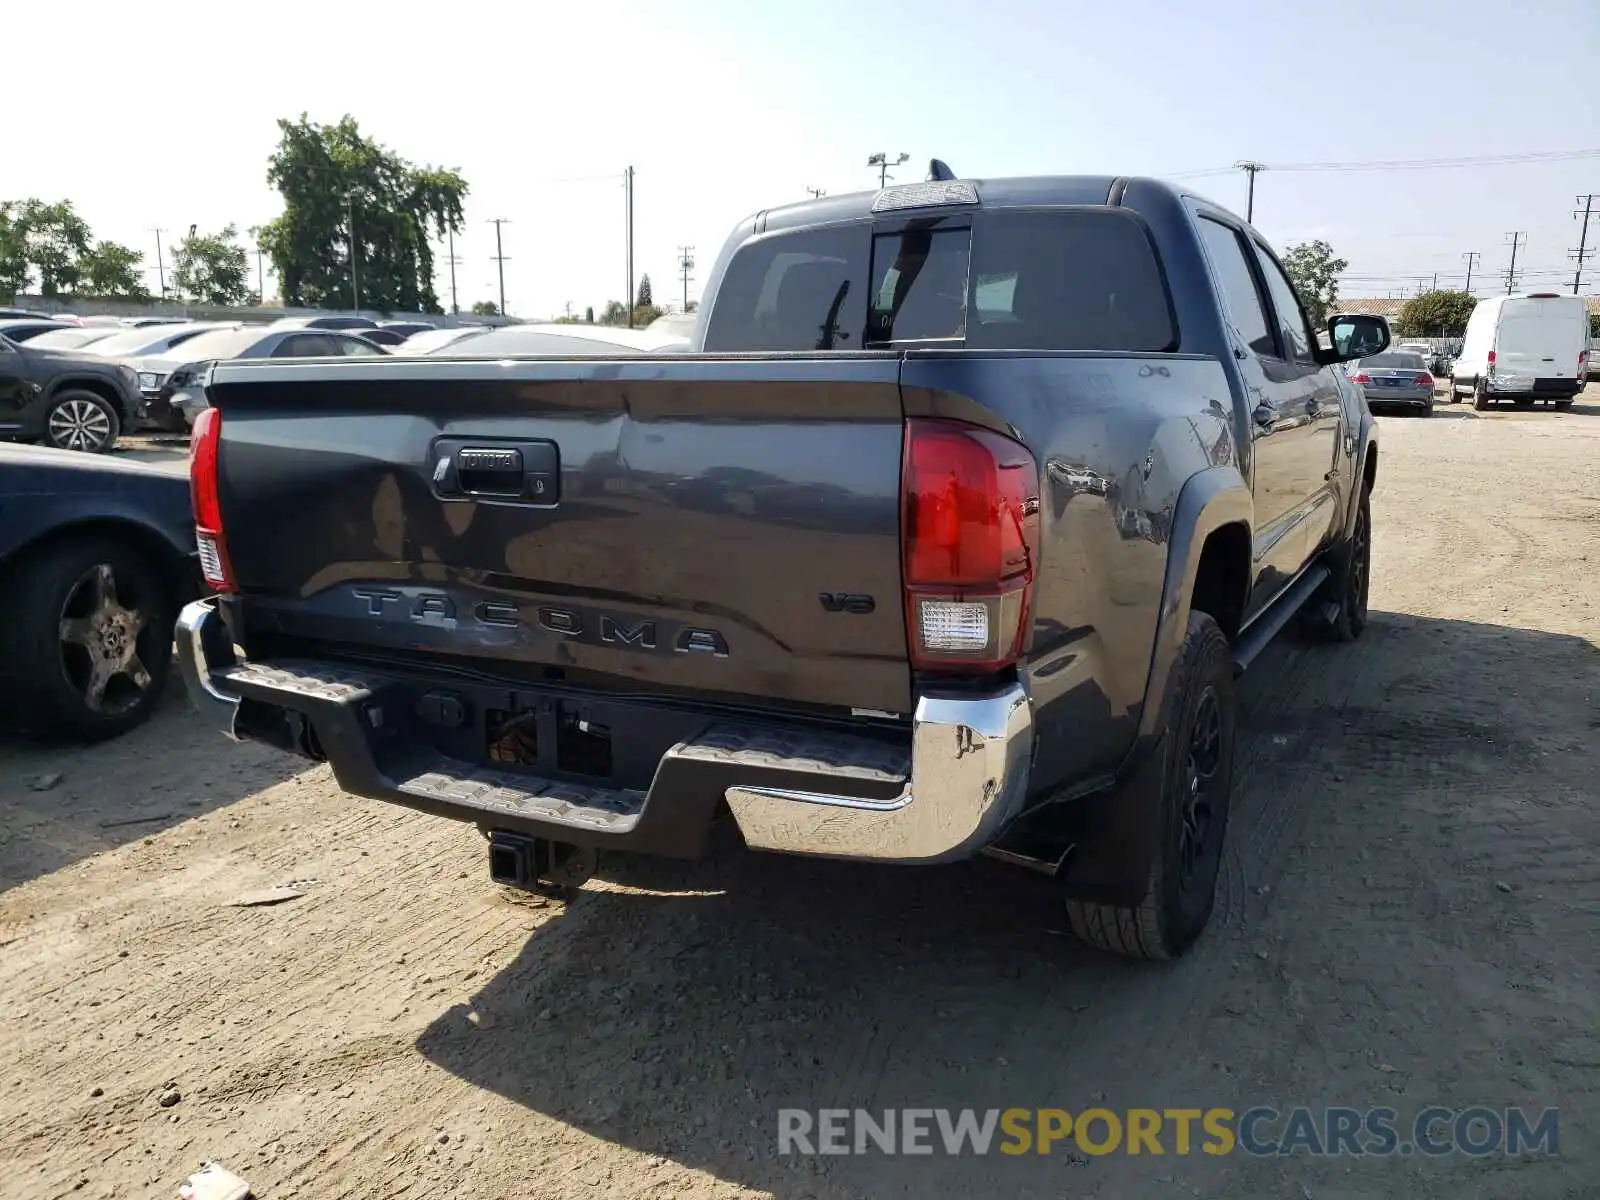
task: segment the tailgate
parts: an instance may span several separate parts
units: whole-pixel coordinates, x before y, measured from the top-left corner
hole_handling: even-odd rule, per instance
[[[682,356],[667,362],[568,361],[450,362],[362,360],[223,365],[208,392],[222,416],[221,505],[246,631],[355,649],[395,651],[534,678],[565,678],[904,712],[911,702],[898,553],[902,418],[896,355],[832,355],[825,358]]]

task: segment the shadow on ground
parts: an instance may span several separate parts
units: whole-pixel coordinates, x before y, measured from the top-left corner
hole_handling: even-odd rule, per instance
[[[1377,612],[1365,639],[1353,647],[1312,647],[1280,640],[1244,681],[1235,819],[1214,924],[1192,954],[1175,965],[1132,964],[1095,954],[1064,937],[1047,883],[986,861],[936,868],[884,868],[758,855],[725,845],[698,864],[625,861],[604,868],[610,890],[590,890],[540,930],[470,1003],[443,1013],[418,1039],[419,1052],[454,1075],[597,1137],[778,1195],[1151,1193],[1163,1180],[1300,1195],[1291,1180],[1316,1180],[1305,1160],[1143,1159],[913,1160],[872,1156],[811,1159],[776,1155],[778,1108],[1226,1104],[1242,1109],[1286,1092],[1346,1104],[1390,1083],[1370,1061],[1376,1044],[1403,1066],[1413,1097],[1481,1086],[1464,1065],[1485,1042],[1478,1009],[1436,1002],[1413,1050],[1395,1046],[1388,1016],[1436,992],[1429,957],[1472,944],[1484,987],[1511,987],[1531,967],[1506,955],[1557,953],[1517,936],[1514,952],[1492,906],[1450,908],[1437,893],[1485,869],[1427,822],[1508,792],[1544,797],[1587,786],[1579,750],[1593,737],[1586,696],[1600,695],[1600,651],[1577,637]],[[1324,1186],[1349,1187],[1349,1161],[1315,1167]],[[1370,914],[1362,880],[1403,901]],[[1409,1193],[1436,1196],[1437,1172]],[[1269,932],[1282,937],[1270,959],[1259,947]]]
[[[197,815],[220,808],[292,776],[305,765],[262,746],[234,744],[203,722],[190,704],[175,666],[157,711],[144,725],[117,739],[89,746],[32,742],[0,734],[0,889],[10,888],[81,859],[155,833]]]

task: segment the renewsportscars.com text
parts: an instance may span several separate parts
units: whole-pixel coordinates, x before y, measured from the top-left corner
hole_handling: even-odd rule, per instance
[[[1402,1156],[1559,1154],[1559,1110],[1424,1107],[1405,1119],[1393,1108],[1297,1107],[1283,1111],[1260,1105],[1240,1112],[1228,1108],[1104,1109],[1011,1108],[1007,1109],[781,1109],[778,1114],[778,1152],[782,1155],[898,1154],[903,1155],[1024,1155],[1074,1151],[1089,1155],[1221,1155]]]

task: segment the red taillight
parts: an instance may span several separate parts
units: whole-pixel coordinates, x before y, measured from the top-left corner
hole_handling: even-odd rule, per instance
[[[1372,383],[1370,375],[1365,372],[1359,372],[1351,377],[1351,382],[1364,385]]]
[[[1490,367],[1494,366],[1496,362],[1496,352],[1491,349],[1488,353],[1487,358],[1487,362]]]
[[[1431,374],[1426,372],[1419,375],[1416,380],[1417,386],[1421,387],[1425,386],[1431,388],[1435,386],[1435,380]]]
[[[985,673],[1013,664],[1027,643],[1038,552],[1039,497],[1037,463],[1024,446],[990,431],[951,421],[915,418],[906,421],[902,478],[902,549],[908,635],[912,664],[919,669]]]
[[[190,472],[192,505],[195,519],[198,554],[205,582],[217,593],[230,593],[235,590],[224,536],[219,491],[219,453],[222,417],[215,408],[206,408],[199,415],[192,430]]]

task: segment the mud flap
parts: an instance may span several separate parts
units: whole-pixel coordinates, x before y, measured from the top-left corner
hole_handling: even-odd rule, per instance
[[[1074,840],[1074,850],[1058,885],[1069,898],[1125,907],[1139,906],[1147,892],[1160,829],[1159,810],[1166,743],[1165,733],[1122,784],[1107,792],[1069,805],[1063,819]]]

